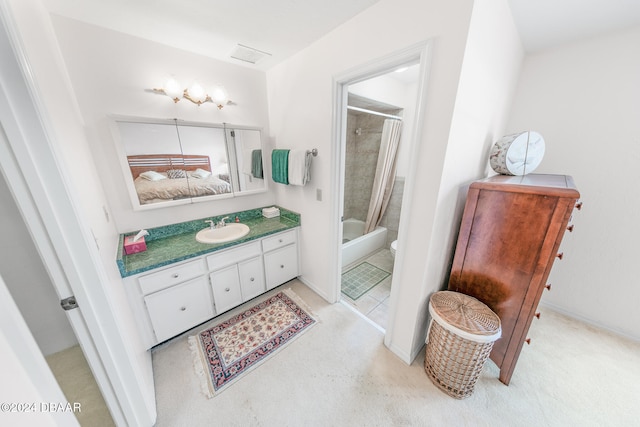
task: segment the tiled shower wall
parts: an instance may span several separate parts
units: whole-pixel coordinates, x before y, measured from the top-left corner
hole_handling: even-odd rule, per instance
[[[364,221],[366,220],[375,173],[382,134],[382,129],[385,118],[377,115],[348,111],[346,146],[345,170],[344,207],[344,219],[354,218]],[[396,178],[390,202],[380,224],[388,229],[387,248],[397,236],[404,182],[404,178]],[[356,129],[361,129],[360,135],[356,134]]]
[[[364,221],[366,220],[375,173],[383,126],[385,117],[348,111],[345,165],[344,214],[344,219],[355,218]],[[356,129],[360,129],[362,134],[356,135]]]

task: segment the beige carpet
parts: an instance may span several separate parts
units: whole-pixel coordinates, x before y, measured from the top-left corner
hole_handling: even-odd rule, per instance
[[[472,396],[463,400],[456,400],[443,393],[430,382],[422,367],[424,353],[409,367],[382,345],[383,334],[343,304],[329,305],[302,284],[295,281],[283,286],[290,287],[309,304],[320,324],[212,400],[202,394],[187,341],[188,333],[157,348],[153,353],[158,413],[157,427],[193,426],[549,426],[638,426],[640,422],[640,343],[631,342],[547,310],[542,310],[542,319],[535,321],[531,331],[532,344],[524,348],[509,387],[497,381],[498,369],[492,362],[488,362]]]
[[[93,375],[81,349],[78,345],[46,357],[47,362],[66,398],[72,405],[76,402],[81,404],[80,411],[75,413],[77,419],[81,426],[102,427],[110,427],[115,425]]]

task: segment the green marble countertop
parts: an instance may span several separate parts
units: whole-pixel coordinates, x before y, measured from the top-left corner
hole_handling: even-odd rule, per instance
[[[145,237],[147,251],[129,255],[124,254],[123,244],[125,236],[135,235],[137,233],[127,233],[120,235],[117,258],[116,263],[123,278],[177,262],[231,247],[296,227],[300,226],[300,214],[280,208],[281,216],[274,218],[264,218],[261,214],[261,208],[253,210],[233,213],[150,229],[148,229],[149,235]],[[234,241],[216,244],[206,244],[197,242],[195,236],[199,230],[209,227],[204,220],[211,219],[217,222],[225,216],[230,216],[228,222],[232,222],[237,215],[241,222],[249,226],[250,232],[242,238]]]

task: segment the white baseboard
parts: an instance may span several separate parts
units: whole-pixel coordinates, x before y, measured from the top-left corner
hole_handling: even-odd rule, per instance
[[[557,305],[546,302],[541,301],[540,304],[542,307],[547,308],[551,310],[571,318],[577,320],[595,327],[601,329],[605,330],[614,334],[633,341],[640,342],[640,337],[634,336],[620,330],[602,324],[567,310]]]
[[[332,303],[331,299],[327,296],[326,292],[325,292],[319,288],[310,281],[303,276],[298,276],[298,280],[300,281],[328,302]]]

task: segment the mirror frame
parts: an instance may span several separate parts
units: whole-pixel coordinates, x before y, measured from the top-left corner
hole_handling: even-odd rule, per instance
[[[231,192],[222,194],[192,197],[178,200],[174,200],[145,204],[141,204],[134,183],[126,152],[118,124],[118,122],[186,126],[221,129],[224,133],[225,149],[229,166],[229,175],[237,173],[238,167],[235,154],[235,147],[229,139],[227,133],[231,130],[249,130],[259,132],[260,144],[263,154],[262,160],[263,164],[263,171],[265,166],[264,151],[265,146],[262,133],[262,128],[253,126],[233,125],[226,123],[215,123],[197,122],[178,119],[164,119],[117,115],[109,115],[108,118],[116,152],[133,211],[141,211],[190,204],[215,201],[267,192],[268,180],[263,178],[263,184],[261,188],[242,191],[231,183]],[[178,150],[183,153],[182,145]]]

